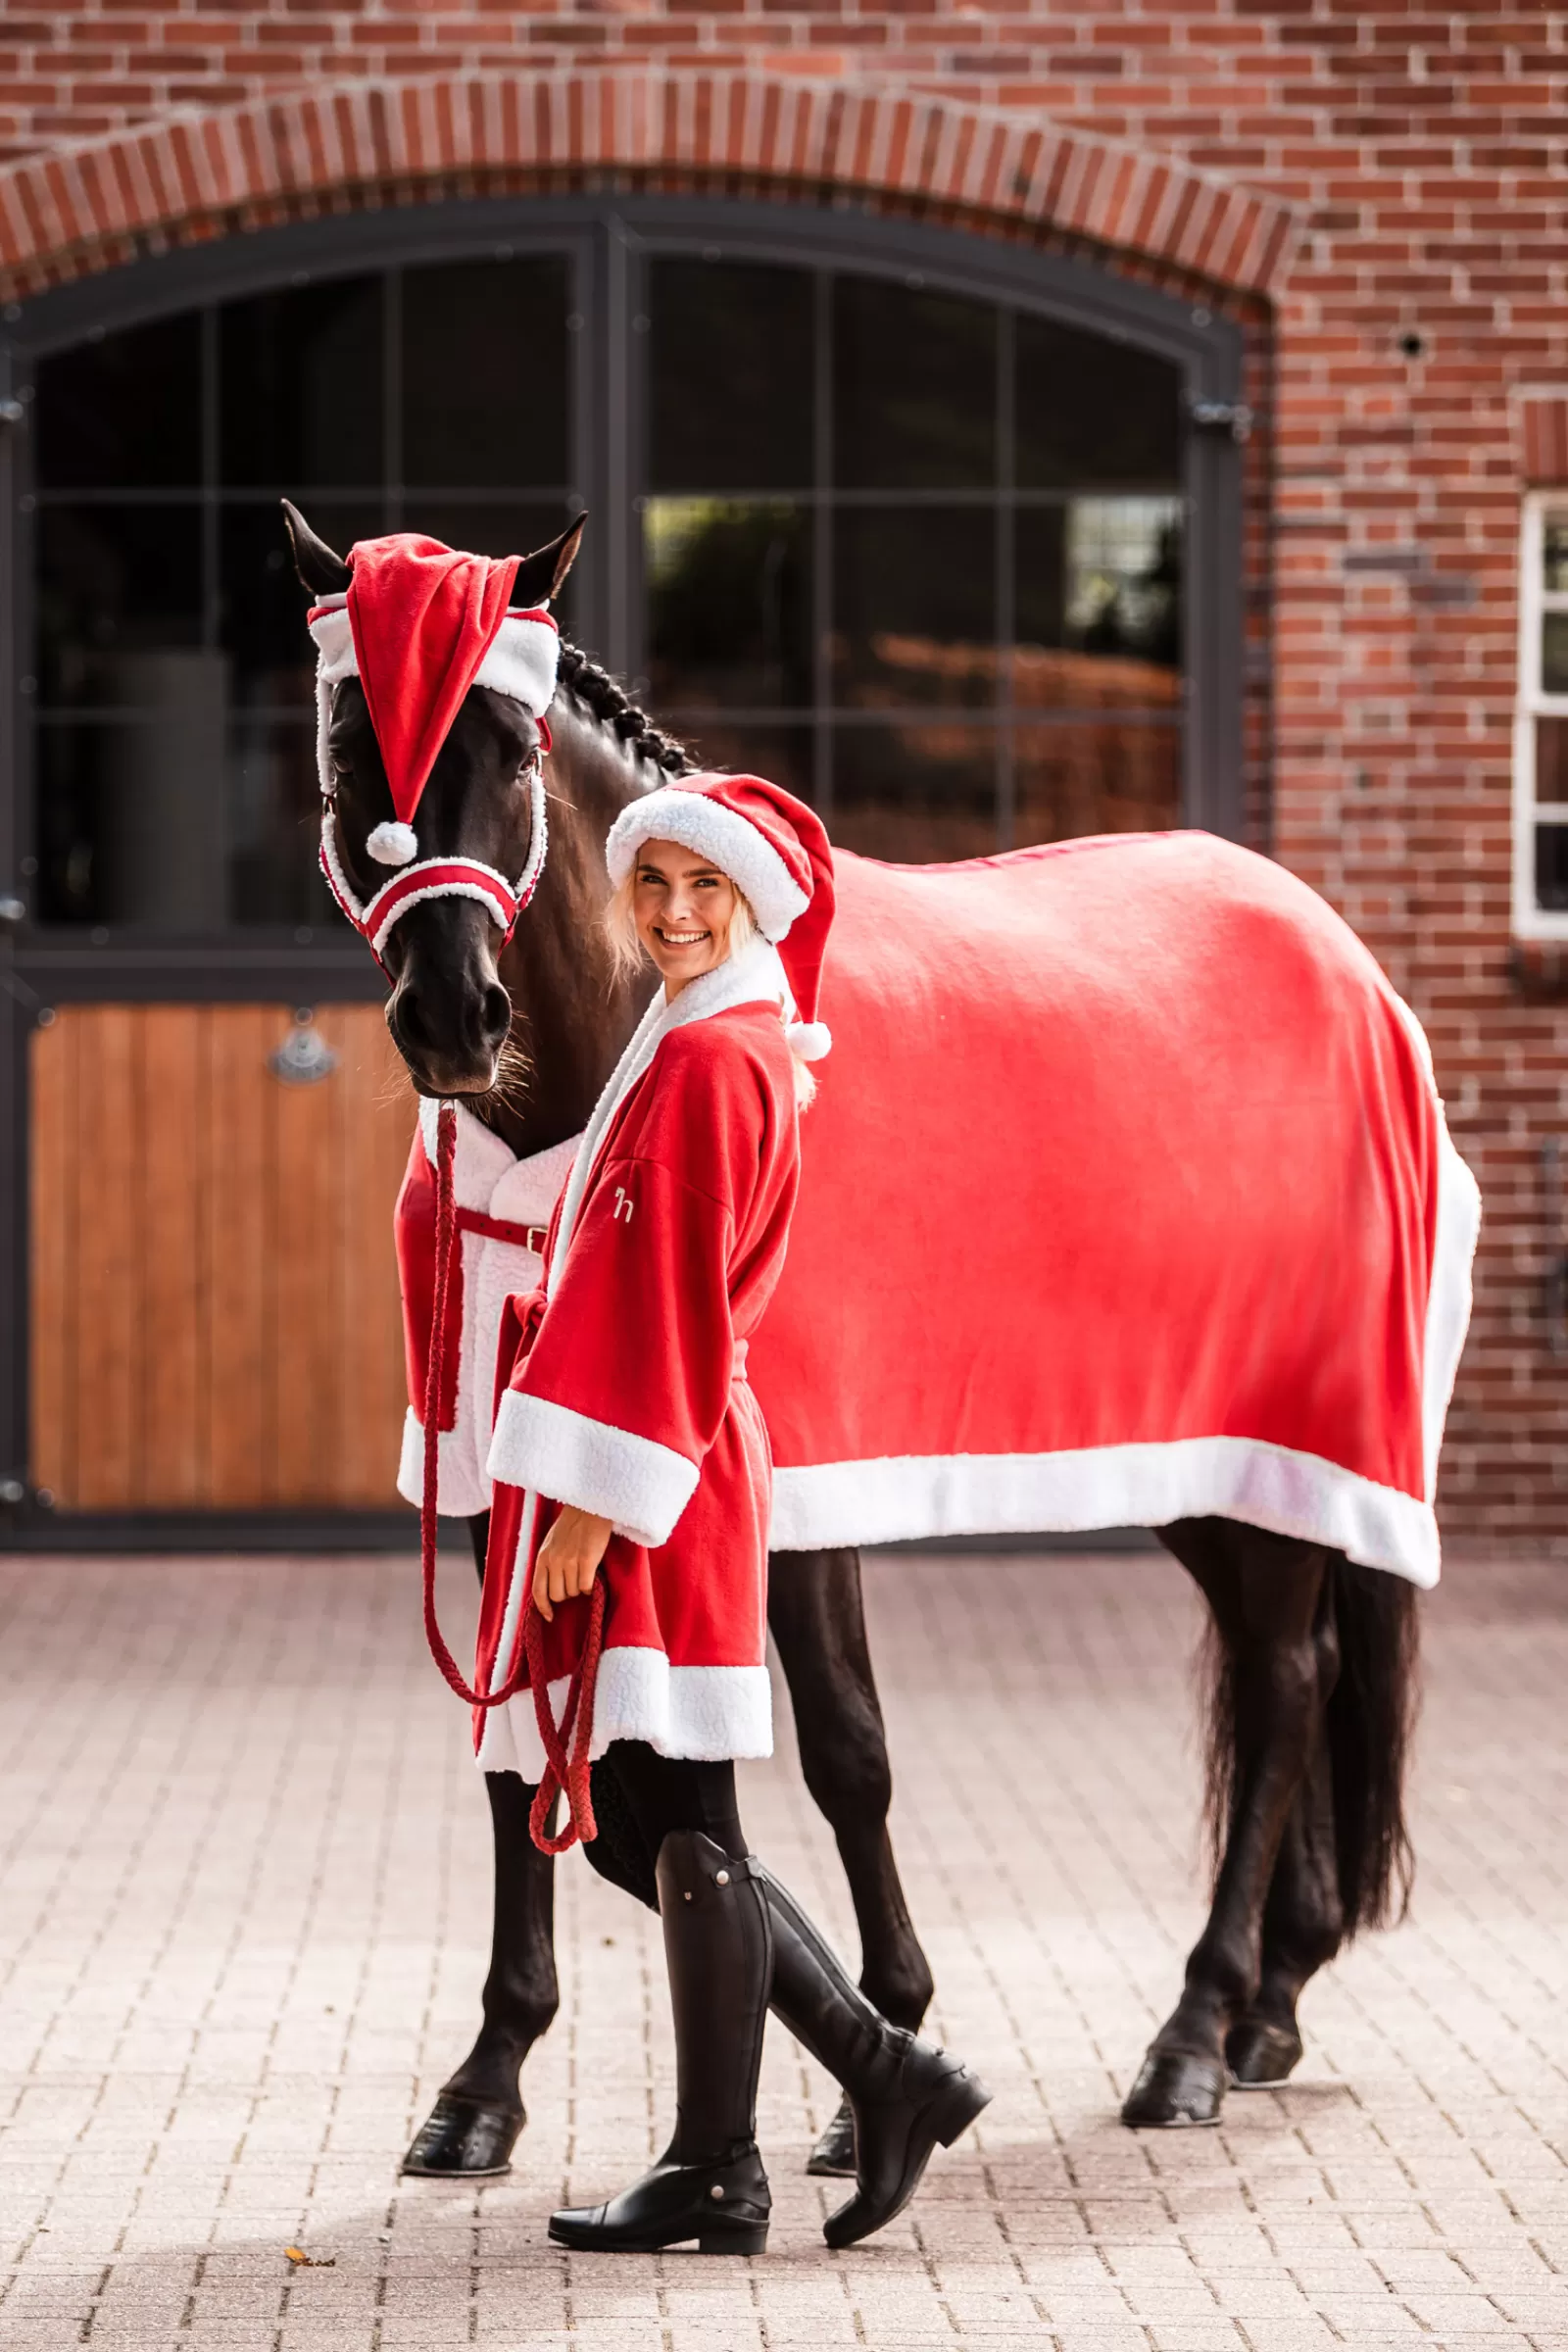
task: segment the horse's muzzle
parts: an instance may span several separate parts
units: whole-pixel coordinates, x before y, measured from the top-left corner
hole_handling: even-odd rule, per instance
[[[478,921],[451,921],[454,906],[419,908],[409,918],[386,1016],[390,1032],[419,1092],[436,1096],[484,1094],[494,1086],[513,1016],[512,1003],[496,972],[480,910],[464,907],[464,915],[478,915]],[[449,916],[428,925],[438,935],[427,943],[419,917]]]

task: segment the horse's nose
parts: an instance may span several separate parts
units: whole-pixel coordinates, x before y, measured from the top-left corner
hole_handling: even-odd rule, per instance
[[[512,1005],[506,990],[496,982],[474,987],[405,978],[389,1004],[389,1018],[396,1041],[409,1058],[421,1065],[430,1080],[457,1075],[488,1074],[511,1027]]]

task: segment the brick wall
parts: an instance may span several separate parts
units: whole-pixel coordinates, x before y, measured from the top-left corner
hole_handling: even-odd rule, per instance
[[[1345,909],[1427,1022],[1454,1130],[1488,1200],[1476,1320],[1453,1416],[1445,1508],[1451,1529],[1568,1539],[1568,1497],[1555,1461],[1568,1426],[1568,1368],[1546,1354],[1540,1294],[1547,1250],[1539,1146],[1568,1124],[1568,988],[1546,958],[1520,969],[1509,939],[1509,777],[1518,498],[1527,467],[1551,466],[1561,416],[1547,396],[1568,387],[1568,246],[1562,233],[1568,21],[1552,10],[1472,6],[1441,13],[1348,0],[1109,0],[839,1],[664,7],[656,0],[365,5],[291,0],[270,7],[24,6],[0,27],[0,261],[14,288],[118,257],[151,238],[210,233],[324,205],[603,175],[815,195],[846,182],[872,200],[1118,254],[1117,265],[1210,284],[1252,324],[1251,745],[1254,818],[1278,854]]]

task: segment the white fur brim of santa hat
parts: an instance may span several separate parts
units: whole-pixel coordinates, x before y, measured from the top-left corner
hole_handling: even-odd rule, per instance
[[[670,840],[707,858],[743,892],[762,935],[776,945],[810,904],[810,895],[792,874],[784,857],[758,822],[713,797],[713,790],[690,790],[674,786],[657,789],[624,808],[608,835],[605,854],[612,883],[618,888],[632,874],[639,849],[650,840]]]
[[[471,682],[514,699],[536,719],[546,713],[555,696],[560,653],[560,634],[553,620],[541,612],[508,611]],[[318,649],[318,679],[327,689],[359,671],[345,595],[319,599],[310,614],[310,632]]]

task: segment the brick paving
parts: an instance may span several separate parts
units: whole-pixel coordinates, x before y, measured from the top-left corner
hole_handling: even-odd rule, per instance
[[[832,2092],[776,2026],[764,2061],[760,2122],[776,2198],[770,2252],[758,2262],[564,2257],[544,2241],[552,2205],[606,2194],[653,2153],[671,2113],[671,2058],[654,1924],[572,1858],[560,1870],[561,2018],[526,2069],[530,2121],[511,2179],[477,2187],[397,2181],[397,2156],[474,2026],[488,1932],[488,1832],[458,1708],[421,1655],[411,1562],[368,1559],[0,1561],[0,2345],[428,2352],[473,2343],[514,2352],[702,2352],[1025,2343],[1066,2352],[1299,2352],[1331,2344],[1568,2347],[1565,2034],[1568,1616],[1560,1570],[1459,1562],[1428,1613],[1429,1694],[1418,1766],[1419,1888],[1412,1922],[1347,1956],[1307,1995],[1308,2058],[1285,2092],[1233,2096],[1217,2132],[1131,2136],[1114,2116],[1150,2032],[1171,2003],[1200,1909],[1192,1710],[1184,1676],[1199,1619],[1181,1573],[1158,1556],[877,1560],[868,1581],[898,1780],[897,1847],[938,1980],[937,2031],[985,2069],[998,2096],[976,2132],[935,2162],[913,2210],[872,2244],[832,2257],[816,2233],[837,2187],[800,2170]],[[745,1768],[742,1798],[754,1840],[848,1943],[851,1921],[830,1839],[805,1794],[787,1740],[774,1765]],[[454,1562],[449,1608],[468,1597]]]

